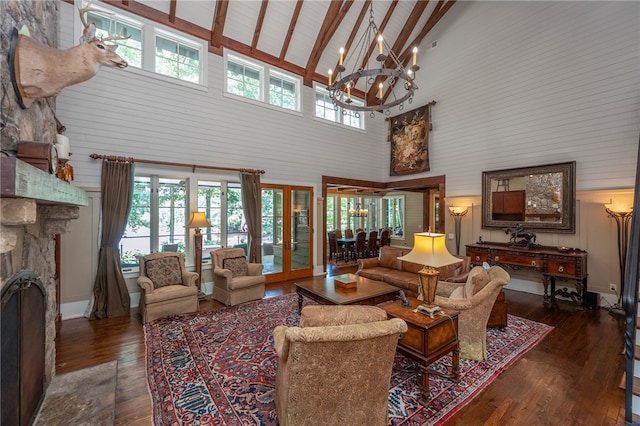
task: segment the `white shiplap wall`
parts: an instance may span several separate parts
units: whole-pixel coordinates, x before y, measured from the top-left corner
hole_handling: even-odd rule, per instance
[[[640,2],[458,2],[422,45],[427,46],[433,40],[438,40],[438,47],[421,55],[420,85],[418,106],[435,98],[430,148],[431,172],[435,175],[447,174],[447,196],[481,194],[481,171],[576,160],[577,164],[577,190],[607,189],[633,186],[639,134],[640,42]]]

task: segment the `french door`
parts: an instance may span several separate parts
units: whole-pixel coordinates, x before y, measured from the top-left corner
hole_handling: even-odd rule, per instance
[[[267,283],[313,276],[312,233],[313,218],[312,213],[312,201],[313,193],[311,187],[266,184],[262,184],[262,261]]]

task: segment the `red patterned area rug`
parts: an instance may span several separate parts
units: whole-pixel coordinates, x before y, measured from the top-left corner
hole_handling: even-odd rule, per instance
[[[147,377],[152,401],[153,421],[156,425],[277,425],[277,418],[274,401],[277,358],[273,348],[272,331],[277,325],[298,325],[297,294],[288,294],[215,311],[187,314],[158,320],[144,325],[147,366]],[[418,403],[418,376],[409,372],[415,368],[414,362],[397,353],[391,382],[389,404],[390,425],[434,425],[443,423],[479,393],[500,374],[544,337],[553,327],[510,315],[507,331],[490,330],[487,337],[489,358],[486,362],[461,360],[461,375],[457,382],[433,374],[430,378],[430,406],[425,408]],[[450,357],[445,357],[431,366],[444,372],[451,361]]]

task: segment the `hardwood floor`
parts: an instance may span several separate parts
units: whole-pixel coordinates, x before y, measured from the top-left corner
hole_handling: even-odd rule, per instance
[[[555,309],[543,308],[541,296],[506,290],[509,313],[554,326],[554,330],[536,346],[511,366],[464,408],[446,423],[450,425],[607,425],[624,424],[624,392],[618,386],[624,370],[624,360],[622,355],[624,322],[621,317],[614,317],[604,309],[593,311],[575,311],[574,304],[560,301]],[[149,425],[151,421],[151,406],[145,374],[145,350],[143,327],[137,309],[131,316],[92,321],[83,318],[64,321],[58,324],[56,343],[57,358],[55,374],[62,374],[118,359],[115,425]],[[273,283],[267,286],[267,298],[295,291],[294,282]],[[214,301],[200,302],[200,311],[219,309],[223,306]]]

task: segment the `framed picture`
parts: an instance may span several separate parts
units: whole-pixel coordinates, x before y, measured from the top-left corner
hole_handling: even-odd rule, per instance
[[[391,149],[390,164],[390,175],[394,176],[414,174],[430,170],[428,144],[428,136],[431,129],[430,113],[429,112],[431,103],[424,106],[391,118],[389,125],[389,137]]]

